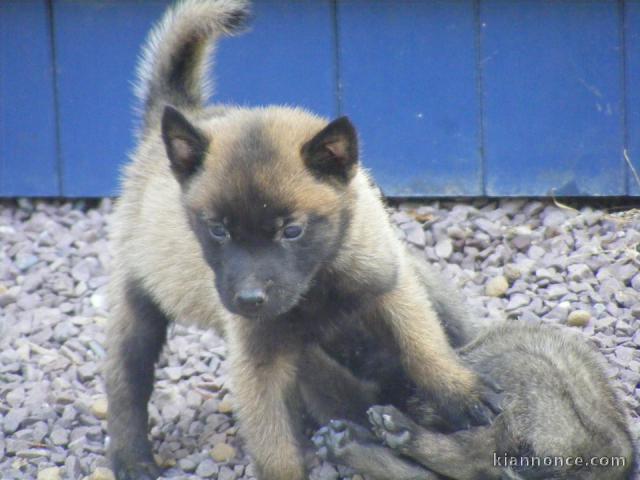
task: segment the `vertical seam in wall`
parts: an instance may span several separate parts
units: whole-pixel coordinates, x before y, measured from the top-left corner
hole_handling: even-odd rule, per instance
[[[482,61],[483,53],[482,30],[480,0],[473,0],[474,28],[474,42],[476,70],[475,75],[478,110],[478,145],[480,157],[481,181],[481,191],[483,196],[487,196],[487,182],[485,136],[484,88],[483,63]]]
[[[6,195],[5,189],[8,188],[8,184],[6,180],[5,169],[5,155],[2,154],[3,150],[3,145],[2,143],[6,138],[4,131],[3,115],[0,113],[0,196]],[[3,97],[2,92],[4,91],[3,84],[3,79],[5,76],[2,69],[3,65],[0,62],[0,106],[3,106],[2,101]],[[3,14],[0,11],[0,32],[2,32],[4,28],[1,15]],[[0,41],[4,37],[0,33]]]
[[[334,74],[335,90],[334,107],[336,115],[338,116],[342,115],[343,110],[342,99],[341,65],[340,48],[340,38],[338,0],[331,0],[332,18],[333,41],[334,57]]]
[[[624,151],[628,152],[629,145],[628,124],[628,110],[627,112],[628,98],[627,67],[627,26],[626,4],[625,0],[618,0],[618,11],[620,26],[620,34],[619,38],[621,46],[621,110],[622,136],[623,149],[621,161],[623,166],[624,178],[624,189],[627,195],[631,195],[631,173],[624,157]]]
[[[46,0],[47,10],[47,14],[49,25],[49,31],[52,65],[53,90],[55,143],[56,169],[58,184],[58,196],[64,196],[64,169],[62,156],[61,143],[60,113],[59,108],[59,92],[57,63],[57,57],[54,14],[53,0]]]

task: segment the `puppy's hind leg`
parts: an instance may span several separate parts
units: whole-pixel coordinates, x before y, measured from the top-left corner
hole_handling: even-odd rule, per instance
[[[108,430],[110,438],[110,455],[117,480],[149,480],[157,478],[161,472],[154,461],[150,442],[148,438],[148,415],[147,406],[153,387],[154,367],[166,339],[168,320],[138,282],[130,281],[118,289],[118,294],[112,296],[113,305],[111,322],[108,333],[108,355],[105,371],[108,400]]]
[[[333,420],[327,426],[323,427],[314,435],[313,440],[320,457],[333,463],[346,465],[373,480],[437,480],[438,476],[424,468],[408,460],[399,458],[392,450],[376,442],[375,437],[365,428],[345,420]]]

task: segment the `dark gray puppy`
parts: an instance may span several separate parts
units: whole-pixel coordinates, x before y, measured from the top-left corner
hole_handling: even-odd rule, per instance
[[[319,455],[331,461],[347,465],[375,480],[424,480],[447,478],[462,480],[489,479],[632,479],[636,451],[629,430],[627,412],[605,375],[601,355],[579,338],[552,328],[517,325],[503,325],[489,330],[459,351],[465,362],[480,375],[492,378],[504,388],[503,411],[491,425],[455,432],[443,430],[446,426],[422,398],[416,397],[409,402],[406,415],[393,406],[374,406],[368,412],[372,431],[349,421],[337,420],[319,430],[314,439]]]

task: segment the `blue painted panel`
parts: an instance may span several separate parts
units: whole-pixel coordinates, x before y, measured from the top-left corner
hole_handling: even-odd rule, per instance
[[[471,1],[382,1],[350,0],[338,2],[342,108],[344,113],[352,117],[361,134],[364,165],[372,168],[376,179],[386,194],[399,196],[432,195],[441,196],[482,194],[479,136],[479,114],[476,90],[473,5]]]
[[[32,196],[55,196],[59,194],[58,188],[52,52],[50,42],[50,33],[45,0],[3,0],[0,4],[0,195],[7,196],[27,195]]]
[[[627,93],[627,124],[629,156],[638,175],[640,175],[640,55],[640,0],[631,0],[626,2],[626,43],[627,65],[627,79],[626,83]],[[628,169],[628,191],[630,195],[640,196],[640,186],[631,171]]]
[[[506,195],[548,195],[553,188],[558,195],[621,195],[625,193],[624,169],[621,156],[623,137],[621,77],[622,68],[620,23],[617,1],[611,1],[487,0],[481,4],[482,37],[482,64],[485,96],[484,112],[487,194],[495,196]]]
[[[330,0],[296,1],[276,0],[253,1],[253,23],[250,31],[241,36],[222,40],[216,62],[215,72],[217,96],[215,100],[252,106],[270,104],[285,104],[305,107],[325,116],[333,116],[337,113],[335,106],[335,55],[333,31],[333,13]]]
[[[634,86],[640,85],[640,0],[432,0],[428,1],[338,0],[338,19],[333,19],[333,0],[256,0],[254,29],[241,37],[222,41],[217,64],[218,100],[249,105],[276,103],[298,104],[332,117],[340,110],[353,118],[361,132],[365,164],[372,168],[387,195],[547,195],[554,187],[558,195],[640,195],[640,189],[621,156],[626,134],[630,157],[640,173],[640,90]],[[53,0],[55,49],[51,47],[47,0],[0,0],[0,196],[35,195],[100,196],[116,192],[118,166],[126,161],[126,153],[133,145],[133,98],[131,86],[138,52],[150,27],[171,0]],[[56,145],[56,85],[53,74],[53,59],[57,59],[60,146]]]
[[[102,196],[116,193],[119,166],[126,161],[126,154],[133,146],[133,113],[134,98],[131,84],[138,54],[149,29],[164,10],[169,1],[147,1],[123,0],[116,2],[68,0],[54,0],[55,33],[58,67],[61,154],[63,162],[63,195],[68,196]]]

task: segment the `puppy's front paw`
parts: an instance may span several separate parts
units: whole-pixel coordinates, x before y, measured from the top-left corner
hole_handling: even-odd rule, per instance
[[[450,393],[441,397],[437,396],[433,401],[434,406],[439,413],[446,421],[448,429],[453,431],[467,429],[473,426],[481,426],[491,424],[496,416],[502,411],[503,391],[494,381],[487,377],[477,376],[476,387],[468,392],[459,392],[455,395]]]
[[[373,435],[366,429],[354,423],[344,420],[332,420],[328,425],[319,429],[312,438],[312,440],[317,449],[318,456],[333,463],[345,464],[351,448],[361,443],[365,443],[374,439]]]
[[[374,406],[369,409],[367,413],[375,434],[386,444],[390,447],[401,452],[408,449],[414,435],[417,425],[405,415],[392,406]]]
[[[113,469],[116,480],[155,480],[162,475],[162,471],[153,460],[146,460],[130,458],[130,456],[114,454],[112,461]]]

